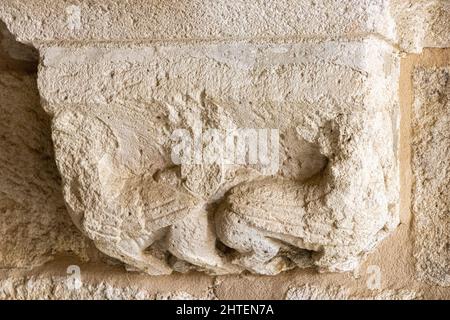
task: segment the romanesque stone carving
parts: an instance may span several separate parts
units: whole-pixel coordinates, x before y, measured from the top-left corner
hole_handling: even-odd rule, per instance
[[[419,0],[416,7],[404,0],[342,1],[338,11],[332,0],[319,5],[307,0],[285,0],[261,5],[273,14],[272,19],[247,1],[235,1],[226,13],[230,20],[207,24],[209,15],[220,16],[228,1],[182,1],[176,10],[165,3],[145,4],[140,1],[131,1],[129,16],[136,19],[119,20],[127,5],[108,0],[102,5],[82,2],[69,8],[62,2],[38,11],[28,19],[16,20],[22,9],[43,5],[35,1],[19,4],[12,0],[0,10],[0,16],[21,41],[34,43],[41,55],[38,82],[43,106],[51,118],[57,165],[61,174],[66,204],[76,225],[101,251],[127,264],[129,268],[155,275],[198,270],[213,274],[249,272],[272,275],[294,268],[316,268],[321,271],[348,271],[356,268],[360,260],[398,225],[398,169],[397,162],[399,53],[404,49],[417,51],[430,43],[440,47],[448,42],[444,23],[434,24],[434,20],[444,21],[448,13],[448,5],[432,2],[438,9],[425,15],[426,2]],[[415,33],[406,38],[408,27],[416,23],[404,9],[421,13],[415,16],[430,31],[423,37]],[[246,147],[227,154],[230,133],[233,141],[241,139]],[[187,145],[191,151],[176,157],[176,148]],[[256,150],[256,157],[246,153],[247,148]],[[221,161],[205,161],[214,156]],[[106,7],[109,17],[103,19]]]
[[[155,275],[194,269],[214,274],[236,273],[244,271],[271,275],[296,267],[315,267],[324,271],[345,271],[354,269],[362,256],[369,251],[397,225],[396,133],[397,128],[395,87],[398,63],[393,48],[376,39],[361,42],[285,44],[282,51],[269,45],[240,44],[153,46],[122,48],[110,47],[41,47],[42,61],[39,84],[45,110],[53,116],[53,134],[57,163],[62,176],[65,199],[75,223],[103,252],[124,262],[131,267]],[[262,164],[233,162],[182,162],[178,164],[173,162],[174,132],[182,129],[194,136],[200,122],[201,130],[215,129],[219,132],[242,128],[278,130],[278,139],[267,143],[280,146],[275,158],[273,152],[266,155],[278,161],[275,173]]]

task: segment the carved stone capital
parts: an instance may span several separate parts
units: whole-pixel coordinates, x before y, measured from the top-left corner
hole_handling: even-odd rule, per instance
[[[75,224],[103,252],[138,270],[157,275],[197,270],[215,274],[249,272],[272,275],[297,267],[314,267],[321,271],[349,271],[357,268],[359,261],[398,226],[398,87],[401,26],[410,23],[396,13],[399,1],[342,1],[341,11],[336,11],[330,0],[317,3],[302,0],[264,1],[259,2],[237,1],[229,9],[224,1],[178,1],[170,7],[167,2],[107,1],[96,3],[85,1],[69,6],[60,2],[52,6],[46,1],[10,1],[0,10],[0,16],[21,41],[34,44],[40,51],[38,82],[43,107],[52,118],[52,132],[58,168],[61,174],[65,200]],[[17,11],[34,13],[28,20],[17,20]]]

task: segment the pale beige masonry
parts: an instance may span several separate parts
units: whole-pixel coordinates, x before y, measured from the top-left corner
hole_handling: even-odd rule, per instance
[[[395,87],[398,82],[398,59],[391,46],[376,38],[361,41],[288,44],[281,45],[227,44],[161,46],[64,48],[60,47],[41,48],[42,61],[39,79],[39,89],[47,112],[53,116],[53,135],[58,166],[62,174],[66,200],[77,225],[106,253],[152,274],[171,273],[170,261],[176,259],[213,273],[240,272],[245,269],[264,274],[275,274],[295,266],[308,267],[315,265],[324,270],[343,271],[355,269],[360,258],[397,225],[398,176],[396,159],[397,103]],[[214,167],[182,164],[178,169],[171,160],[172,134],[178,128],[193,129],[198,120],[206,128],[274,128],[280,130],[280,172],[268,177],[260,166],[223,165],[211,174],[203,174]],[[219,251],[216,247],[217,240],[236,251],[230,255]],[[185,219],[193,226],[205,225],[205,230],[183,226]],[[157,248],[152,256],[147,247]],[[168,253],[174,258],[159,258]]]
[[[449,0],[396,0],[166,1],[104,1],[4,0],[0,5],[0,18],[18,40],[36,48],[40,59],[36,78],[30,70],[35,68],[35,51],[14,42],[6,30],[0,40],[0,100],[5,125],[0,131],[0,145],[9,152],[0,154],[1,227],[5,234],[0,243],[0,298],[107,299],[267,298],[284,299],[411,299],[449,296],[448,287],[448,173],[447,152],[448,64],[440,57],[440,66],[413,66],[414,80],[405,68],[410,52],[449,47]],[[180,129],[192,139],[199,130],[217,129],[223,135],[232,130],[277,131],[277,139],[269,142],[279,150],[271,157],[276,173],[260,163],[175,163],[173,156],[176,135]],[[82,288],[74,291],[68,287],[69,265],[81,268]],[[368,270],[379,270],[379,283],[373,288]]]
[[[397,40],[401,48],[405,51],[419,53],[424,48],[429,47],[440,47],[442,48],[450,46],[450,34],[448,30],[450,29],[450,1],[446,0],[394,0],[392,2],[394,18],[397,24]]]
[[[375,33],[390,39],[395,38],[395,24],[390,14],[391,0],[333,0],[317,1],[301,0],[255,1],[235,0],[231,2],[226,0],[148,1],[134,0],[125,2],[109,0],[99,2],[85,1],[71,1],[35,0],[27,1],[5,0],[0,15],[20,41],[27,42],[65,40],[76,41],[134,41],[165,40],[169,41],[184,40],[211,40],[227,38],[235,40],[261,38],[322,38],[359,37]],[[79,11],[79,26],[74,28],[74,17]]]
[[[131,285],[124,287],[111,284],[111,281],[105,281],[97,283],[93,283],[76,288],[71,287],[70,279],[64,276],[50,277],[17,277],[11,275],[6,279],[0,281],[0,299],[22,299],[26,300],[39,299],[48,299],[59,300],[63,299],[74,300],[141,300],[211,300],[216,299],[211,289],[206,290],[198,295],[193,295],[181,290],[170,292],[161,291],[153,292],[147,289],[143,288],[138,284]]]
[[[54,161],[50,136],[51,132],[49,118],[40,106],[36,77],[37,51],[16,42],[1,23],[0,31],[0,201],[0,269],[26,269],[38,266],[51,260],[55,254],[71,251],[87,260],[87,240],[81,236],[68,216],[62,196],[59,178]]]
[[[413,190],[413,209],[415,224],[415,257],[417,261],[417,270],[419,279],[444,286],[450,286],[450,148],[450,67],[440,68],[416,68],[414,75],[413,136],[412,146],[413,150],[412,165],[414,179]]]
[[[64,40],[73,42],[90,41],[128,41],[188,41],[192,42],[225,40],[276,39],[352,39],[375,35],[407,51],[418,52],[424,47],[447,47],[450,43],[448,31],[450,18],[450,4],[448,0],[331,0],[318,1],[302,0],[255,1],[235,0],[231,3],[227,0],[151,1],[134,0],[125,2],[109,0],[99,2],[79,1],[31,0],[27,1],[5,0],[0,12],[0,18],[6,22],[19,41],[30,43],[49,42]]]
[[[40,108],[36,85],[36,80],[34,76],[15,72],[0,72],[0,120],[2,124],[0,128],[0,172],[0,211],[1,215],[0,224],[2,235],[0,239],[0,268],[26,268],[42,264],[51,259],[51,253],[61,252],[71,250],[86,258],[86,241],[76,231],[67,215],[64,202],[61,198],[60,183],[51,154],[53,152],[48,139],[50,132],[50,123],[44,112]]]
[[[162,20],[165,34],[147,34],[162,16],[161,5],[134,5],[129,9],[156,12],[136,31],[111,2],[108,12],[119,19],[106,37],[102,28],[89,20],[109,22],[97,15],[96,5],[65,10],[59,6],[44,10],[45,17],[17,21],[16,9],[30,10],[15,2],[1,10],[5,20],[19,37],[31,34],[41,56],[38,83],[44,109],[52,116],[52,131],[58,168],[61,173],[65,199],[74,222],[102,251],[136,269],[155,275],[194,269],[214,274],[239,273],[243,271],[272,275],[297,267],[314,267],[322,271],[350,271],[357,267],[361,258],[369,252],[398,225],[398,100],[396,94],[399,72],[399,53],[387,38],[395,39],[395,26],[389,0],[343,3],[340,19],[331,1],[319,4],[308,1],[268,2],[256,12],[248,2],[235,2],[231,14],[223,2],[214,2],[200,7],[217,15],[227,14],[228,21],[238,14],[237,24],[193,24],[188,20],[203,13],[197,10],[189,11],[185,33],[181,33],[166,19]],[[173,147],[172,134],[179,129],[193,130],[197,125],[225,132],[230,129],[277,129],[280,146],[276,156],[278,172],[268,174],[262,165],[212,164],[175,164],[170,157]],[[286,38],[284,43],[274,43],[271,38],[249,41],[270,25],[263,17],[266,9],[279,24],[294,25],[294,34],[282,34],[287,28],[272,27],[273,36]],[[68,25],[53,28],[64,32],[55,36],[63,43],[54,43],[45,27],[48,16],[58,21],[62,11]],[[162,44],[129,43],[131,35],[146,38],[161,38]],[[163,43],[171,39],[197,40],[204,37],[209,43]],[[40,21],[44,35],[36,34],[34,21]],[[225,40],[228,31],[245,40]],[[116,34],[113,28],[121,24],[125,34]],[[185,3],[186,9],[195,7],[194,3]],[[213,38],[223,38],[219,43],[212,43]],[[335,25],[324,23],[324,19],[334,21]],[[351,30],[343,22],[352,21]],[[309,34],[297,29],[307,27]]]
[[[398,290],[374,291],[375,295],[369,296],[354,296],[349,293],[350,292],[349,288],[334,286],[323,287],[315,285],[307,284],[300,287],[292,287],[287,291],[285,299],[288,300],[366,300],[408,300],[421,299],[414,291],[402,290]]]

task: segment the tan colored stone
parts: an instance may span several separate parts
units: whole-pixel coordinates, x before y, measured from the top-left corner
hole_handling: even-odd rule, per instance
[[[158,300],[215,300],[216,298],[212,292],[207,292],[209,293],[201,297],[197,297],[183,291],[175,291],[177,292],[163,293],[159,293],[157,294],[155,299]]]
[[[37,59],[34,50],[14,42],[5,28],[0,25],[0,172],[0,268],[30,268],[51,260],[54,255],[73,253],[87,260],[87,242],[76,229],[68,216],[60,188],[60,179],[56,169],[50,137],[50,120],[40,105],[35,75],[27,73],[36,69]]]
[[[32,63],[37,66],[38,60],[38,54],[35,48],[25,45],[16,41],[13,35],[9,31],[6,27],[3,22],[0,22],[0,44],[2,55],[2,61],[11,59],[14,60],[19,60],[23,64]]]
[[[317,264],[318,241],[299,241],[297,233],[310,227],[296,224],[296,212],[319,213],[319,221],[329,207],[333,220],[343,200],[345,218],[355,217],[357,227],[350,230],[359,243],[367,211],[350,192],[334,199],[318,184],[311,190],[312,198],[298,196],[311,188],[310,182],[326,181],[335,163],[330,155],[348,157],[357,163],[342,171],[342,181],[330,187],[339,190],[365,190],[353,168],[370,169],[371,183],[384,174],[386,190],[369,188],[369,193],[389,195],[390,224],[385,234],[390,234],[399,218],[396,213],[398,203],[396,153],[386,152],[391,148],[397,151],[396,104],[398,63],[396,50],[419,52],[425,47],[449,47],[448,0],[328,1],[317,3],[306,1],[266,1],[253,10],[253,4],[237,1],[233,3],[181,1],[165,15],[165,3],[133,1],[125,3],[79,1],[75,3],[7,0],[0,3],[0,14],[21,40],[35,44],[41,52],[40,90],[46,110],[55,119],[58,156],[63,179],[79,174],[81,183],[64,192],[71,209],[87,205],[82,214],[72,209],[71,214],[79,228],[98,241],[95,231],[114,220],[96,207],[100,199],[115,200],[127,209],[162,204],[154,213],[170,211],[185,203],[189,206],[181,215],[157,219],[156,228],[167,222],[171,227],[159,229],[148,248],[141,243],[144,253],[166,262],[170,267],[167,271],[189,272],[193,269],[215,274],[235,272],[246,269],[255,273],[274,274],[294,266],[315,266],[322,270],[341,270],[354,268],[361,258],[358,252],[338,247],[339,257],[355,257],[348,265],[336,262],[334,252]],[[431,228],[423,223],[423,211],[435,217],[435,212],[422,210],[412,225],[409,220],[409,184],[403,175],[409,171],[408,106],[407,101],[402,104],[402,186],[402,224],[387,241],[361,252],[361,256],[375,249],[367,263],[381,264],[383,289],[372,291],[366,288],[367,275],[362,272],[362,279],[353,279],[347,274],[318,274],[313,270],[291,271],[276,277],[264,277],[245,274],[213,278],[191,274],[156,277],[126,273],[122,268],[93,263],[86,264],[85,286],[76,295],[64,285],[64,277],[53,277],[56,261],[30,272],[26,278],[11,274],[0,285],[0,296],[6,298],[149,298],[165,299],[253,297],[259,299],[282,298],[289,287],[292,297],[311,298],[388,299],[439,298],[450,297],[448,288],[438,288],[435,281],[445,279],[445,252],[439,244],[445,242],[445,228]],[[154,162],[145,148],[135,147],[150,145],[161,137],[152,133],[148,136],[146,119],[154,119],[155,126],[170,132],[175,124],[190,125],[193,119],[206,119],[203,124],[226,127],[230,120],[253,125],[303,123],[300,119],[307,108],[312,108],[311,127],[283,134],[280,177],[268,177],[262,168],[246,168],[234,176],[225,174],[222,166],[184,165],[160,170],[150,177],[146,176]],[[26,225],[28,230],[44,230],[55,223],[52,210],[29,198],[40,206],[18,211],[16,203],[3,202],[9,220],[2,224],[8,231],[6,239],[18,239],[21,252],[17,258],[12,251],[2,251],[17,265],[33,267],[71,249],[75,242],[52,239],[72,239],[74,228],[54,228],[47,243],[29,248],[29,237],[9,236]],[[34,51],[17,43],[2,29],[0,57],[0,71],[6,71],[2,78],[15,89],[29,82],[10,80],[18,71],[28,73],[35,68]],[[146,271],[156,261],[129,261],[140,225],[131,219],[123,219],[119,238],[133,238],[124,245],[128,270]],[[95,160],[111,137],[120,149],[125,148],[119,158]],[[6,171],[10,169],[19,176],[28,171],[7,156]],[[430,285],[414,281],[413,240],[421,278]],[[333,141],[314,141],[314,133],[329,130]],[[106,237],[96,244],[107,253],[115,242]],[[311,209],[304,206],[321,200],[323,193],[334,200]],[[8,126],[7,134],[14,131],[25,141],[32,135],[29,130],[13,130]],[[374,156],[367,146],[375,140],[384,144]],[[31,128],[40,127],[41,118],[25,117]],[[342,143],[348,135],[362,137],[356,144]],[[400,89],[401,96],[409,96],[404,86],[410,80],[405,74]],[[420,238],[409,232],[410,225],[425,231]],[[131,170],[134,179],[125,179],[120,164]],[[169,103],[168,112],[154,115],[155,94],[159,112]],[[366,221],[370,228],[383,219],[379,215]],[[137,221],[147,227],[156,221],[147,217]],[[14,124],[24,113],[5,116]],[[324,119],[330,120],[333,125],[313,127]],[[313,236],[325,234],[328,220]],[[91,183],[98,175],[101,185],[98,189]],[[361,216],[348,212],[348,208],[365,212]],[[15,213],[24,218],[17,229]],[[344,223],[332,228],[344,231],[348,225]],[[382,171],[371,166],[380,159]],[[11,189],[9,177],[0,183]],[[420,195],[418,203],[433,202]],[[340,234],[330,239],[338,242],[345,238]],[[206,285],[197,285],[198,278],[206,279]],[[76,254],[86,258],[85,247]],[[426,165],[437,160],[421,158]],[[7,135],[6,145],[16,141]],[[197,23],[204,18],[215,23]],[[231,109],[236,101],[244,105]],[[37,277],[42,270],[54,270]],[[168,164],[166,156],[158,165]],[[430,125],[425,131],[429,133],[435,129]],[[364,112],[353,114],[363,106]],[[33,143],[22,143],[25,149]],[[76,153],[69,149],[80,146]],[[195,112],[202,108],[201,117]],[[381,117],[373,116],[380,110]]]
[[[419,297],[416,292],[409,290],[374,290],[371,295],[359,295],[351,294],[349,288],[337,286],[331,286],[325,287],[307,284],[303,286],[290,288],[286,294],[285,300],[413,300]]]
[[[198,40],[231,39],[235,40],[255,38],[266,39],[283,37],[287,39],[319,37],[329,39],[345,37],[353,38],[375,33],[388,37],[394,37],[394,24],[389,13],[390,0],[326,0],[320,1],[298,0],[256,1],[234,0],[232,4],[227,0],[194,0],[173,2],[132,0],[125,1],[104,0],[100,2],[78,1],[75,4],[51,0],[30,0],[26,1],[4,0],[0,8],[0,19],[5,21],[19,40],[24,42],[65,40],[80,41],[98,40],[105,41],[119,41]]]
[[[139,300],[145,300],[154,299],[155,295],[139,288],[125,287],[116,287],[104,282],[96,284],[90,283],[86,285],[82,285],[79,289],[69,286],[67,278],[62,277],[46,278],[38,277],[31,277],[29,278],[11,278],[4,280],[0,280],[0,299],[27,300],[39,300],[43,299],[60,300],[124,300],[128,299]]]
[[[60,270],[52,270],[55,274],[26,275],[22,272],[12,271],[6,272],[2,272],[0,276],[0,300],[34,300],[38,299],[63,300],[161,300],[214,300],[216,298],[211,288],[206,287],[202,289],[200,284],[196,282],[197,286],[191,286],[191,289],[185,289],[186,284],[179,286],[173,284],[174,279],[167,279],[166,284],[156,281],[150,284],[142,281],[135,282],[129,279],[120,281],[120,277],[102,277],[82,268],[77,275],[72,270],[65,275],[58,275]]]
[[[397,40],[402,49],[409,52],[421,52],[423,48],[430,47],[446,48],[450,46],[450,13],[450,2],[446,0],[393,0],[391,6],[391,10],[397,25]]]
[[[417,300],[421,298],[421,296],[415,292],[410,290],[385,290],[371,297],[366,297],[363,299],[372,300]]]
[[[414,99],[412,123],[413,129],[412,152],[412,167],[414,179],[413,188],[413,202],[414,224],[416,267],[419,279],[427,282],[450,287],[450,168],[450,106],[449,102],[450,92],[450,68],[419,68],[414,71]]]
[[[399,69],[397,52],[388,39],[395,36],[395,25],[390,12],[390,0],[341,2],[338,11],[334,2],[292,1],[266,2],[261,6],[239,1],[230,6],[222,0],[208,3],[182,2],[175,13],[184,16],[182,28],[167,17],[165,4],[138,2],[120,4],[112,1],[98,5],[87,1],[74,5],[36,6],[35,2],[7,1],[0,10],[0,14],[20,40],[35,43],[40,51],[39,88],[44,108],[52,117],[52,131],[58,168],[62,175],[65,200],[75,224],[106,254],[124,262],[131,268],[158,275],[194,269],[216,274],[238,273],[244,271],[272,275],[297,267],[315,267],[321,271],[347,271],[355,269],[361,259],[398,225],[398,177],[397,154],[398,106],[396,91]],[[180,129],[193,133],[195,126],[218,129],[222,134],[230,129],[277,130],[280,147],[272,161],[281,170],[272,172],[261,164],[233,163],[174,163],[173,133]],[[225,11],[227,19],[211,25],[198,23],[207,16],[222,16]],[[142,20],[124,20],[122,13],[126,8],[129,16],[151,12]],[[141,42],[142,38],[164,40],[156,44]],[[26,20],[20,19],[20,12],[30,12]],[[272,37],[285,38],[286,43],[278,43]],[[172,44],[164,42],[174,39],[183,40]],[[278,21],[271,25],[267,15]],[[53,22],[49,30],[46,21],[50,18]],[[67,40],[95,42],[71,43]]]
[[[105,253],[149,274],[162,274],[194,268],[216,274],[240,272],[245,269],[255,273],[275,274],[291,268],[315,266],[324,271],[346,271],[354,269],[362,258],[398,224],[397,202],[398,188],[396,153],[397,106],[395,90],[398,74],[398,61],[395,50],[376,38],[355,42],[296,43],[281,45],[228,44],[118,47],[114,45],[77,48],[69,47],[43,47],[39,86],[45,109],[53,116],[53,136],[58,167],[63,177],[64,194],[76,225]],[[274,128],[280,130],[280,171],[271,177],[262,166],[227,164],[208,172],[213,167],[182,164],[177,168],[170,157],[172,146],[171,134],[178,129],[192,130],[199,122],[203,128],[216,128],[222,132],[231,128]],[[234,250],[231,254],[217,250],[217,241]],[[205,192],[204,185],[213,186]],[[189,263],[181,268],[180,261]]]
[[[335,286],[330,286],[326,287],[316,286],[307,284],[300,287],[296,287],[290,288],[286,294],[286,300],[349,300],[349,294],[348,289]]]
[[[78,231],[74,227],[67,213],[60,189],[60,181],[54,163],[52,147],[49,138],[50,132],[49,119],[39,105],[39,99],[36,86],[36,78],[25,74],[0,72],[0,138],[0,224],[1,233],[0,242],[0,267],[5,268],[17,267],[21,268],[39,265],[49,260],[54,254],[68,252],[72,252],[86,258],[86,242]]]
[[[27,1],[5,0],[0,7],[0,18],[6,22],[18,37],[19,41],[36,43],[52,41],[133,41],[137,42],[158,41],[179,41],[188,40],[192,42],[227,40],[238,41],[252,39],[314,39],[325,40],[344,38],[351,39],[362,38],[373,35],[399,45],[403,49],[410,52],[419,52],[425,47],[447,47],[450,43],[449,29],[450,5],[447,0],[331,0],[317,2],[305,0],[252,1],[235,0],[231,6],[226,0],[190,1],[178,1],[176,7],[171,3],[136,0],[124,2],[110,0],[99,3],[84,0],[73,4],[51,0],[31,0]]]

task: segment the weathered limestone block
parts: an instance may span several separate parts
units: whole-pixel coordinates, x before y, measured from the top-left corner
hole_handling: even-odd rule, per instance
[[[350,296],[348,288],[344,288],[339,286],[332,286],[324,287],[307,284],[299,287],[291,287],[286,293],[285,299],[288,300],[348,300]]]
[[[351,294],[349,288],[338,286],[330,286],[324,287],[307,284],[299,287],[291,287],[287,292],[285,298],[287,300],[409,300],[420,299],[420,295],[413,291],[409,290],[374,290],[372,294],[364,295],[359,295]]]
[[[132,286],[124,287],[119,287],[112,285],[107,282],[102,282],[95,284],[85,284],[79,288],[71,287],[66,277],[17,277],[12,276],[0,280],[0,299],[5,300],[39,300],[43,299],[58,300],[116,300],[144,300],[155,299],[155,295],[141,288]]]
[[[62,175],[65,198],[75,223],[104,252],[150,274],[162,274],[194,268],[216,274],[240,272],[244,270],[265,274],[275,274],[291,268],[317,266],[320,270],[343,271],[355,269],[360,258],[369,251],[398,224],[397,201],[398,194],[396,152],[397,102],[395,91],[398,73],[398,61],[392,48],[381,40],[368,39],[355,42],[292,43],[280,45],[239,43],[233,44],[135,46],[41,47],[42,62],[39,77],[39,87],[46,111],[54,118],[52,128],[58,167]],[[170,156],[173,151],[173,132],[182,127],[192,134],[200,123],[201,128],[216,128],[222,132],[230,128],[279,129],[279,149],[274,159],[279,159],[279,171],[270,172],[260,165],[216,163],[212,164],[175,164]]]
[[[0,189],[0,269],[15,268],[32,268],[49,261],[55,255],[71,252],[83,259],[87,259],[87,241],[74,226],[67,212],[61,190],[59,178],[54,160],[51,139],[50,119],[40,106],[36,80],[37,53],[30,48],[16,42],[0,22]]]
[[[213,300],[217,299],[210,287],[204,290],[193,290],[198,292],[196,293],[187,292],[182,290],[172,291],[160,291],[154,288],[145,288],[141,283],[124,285],[125,284],[117,284],[110,280],[102,281],[90,281],[86,283],[82,281],[79,287],[74,285],[70,278],[62,276],[21,276],[11,273],[4,276],[0,276],[0,300],[43,300],[117,300]]]
[[[398,172],[397,159],[398,105],[397,96],[399,65],[397,49],[392,45],[398,39],[390,1],[338,1],[313,2],[304,0],[251,2],[235,1],[231,7],[228,1],[179,1],[175,7],[164,2],[79,2],[75,6],[60,2],[16,1],[8,0],[0,9],[0,16],[21,41],[34,43],[40,53],[38,85],[43,106],[52,119],[52,132],[58,168],[61,174],[65,200],[70,214],[78,228],[103,252],[126,263],[130,268],[157,275],[194,269],[214,274],[238,273],[244,271],[271,275],[297,267],[314,267],[321,271],[349,271],[357,267],[360,260],[398,225]],[[236,150],[227,154],[230,140]]]
[[[413,192],[413,205],[415,236],[415,249],[416,267],[419,279],[427,282],[444,286],[450,286],[450,188],[450,106],[449,102],[450,92],[450,68],[445,66],[440,68],[419,68],[414,71],[414,101],[412,122],[413,126],[412,156],[412,168],[414,177]]]
[[[370,34],[378,34],[390,39],[395,39],[395,24],[391,14],[391,0],[324,0],[320,1],[302,0],[279,0],[275,1],[259,0],[252,1],[240,0],[210,0],[150,1],[138,0],[122,1],[108,0],[98,1],[80,0],[72,2],[49,0],[3,0],[0,9],[0,17],[11,29],[21,42],[57,41],[62,39],[74,41],[120,41],[177,40],[184,39],[192,41],[227,39],[231,40],[254,39],[296,38],[301,39],[316,38],[333,39],[345,37],[352,38],[364,37]]]
[[[397,24],[397,40],[401,48],[409,52],[421,52],[424,47],[450,47],[450,1],[446,0],[394,0],[392,3],[392,13]]]
[[[18,73],[0,72],[0,132],[0,209],[0,268],[25,268],[39,265],[51,259],[53,254],[70,250],[86,259],[86,242],[67,217],[65,206],[60,189],[60,181],[55,168],[54,161],[51,156],[52,150],[48,138],[50,134],[49,120],[39,105],[39,98],[37,93],[35,77]]]
[[[62,39],[73,41],[131,41],[188,40],[192,42],[224,40],[275,39],[319,39],[323,40],[364,38],[370,35],[376,36],[393,44],[397,44],[404,50],[410,52],[419,52],[425,47],[448,47],[450,43],[449,27],[450,15],[450,2],[446,0],[324,0],[320,1],[302,0],[254,1],[234,0],[232,4],[225,0],[195,0],[171,2],[134,0],[125,2],[110,0],[98,2],[83,0],[72,3],[52,0],[4,0],[0,10],[0,18],[8,24],[19,41],[33,43],[58,41]]]

